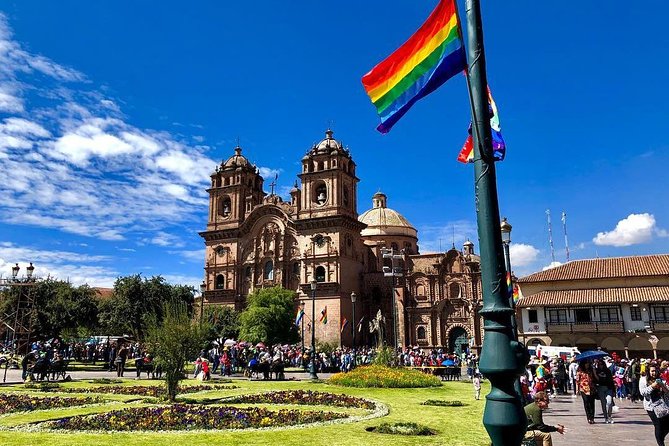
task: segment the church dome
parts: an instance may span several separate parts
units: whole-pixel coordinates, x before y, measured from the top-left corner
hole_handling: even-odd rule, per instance
[[[329,128],[325,133],[325,138],[318,143],[314,145],[305,157],[306,158],[312,155],[321,154],[336,155],[340,154],[345,155],[349,154],[348,150],[344,148],[343,144],[333,138],[333,131]]]
[[[229,158],[221,164],[221,168],[226,170],[240,168],[250,168],[254,167],[249,161],[248,159],[241,154],[242,150],[238,145],[235,149],[235,154]]]
[[[387,207],[387,196],[381,192],[377,192],[373,197],[373,208],[365,212],[359,216],[359,221],[367,225],[367,227],[361,231],[361,236],[374,236],[379,235],[402,236],[407,236],[417,238],[417,230],[409,223],[407,219],[398,212]]]

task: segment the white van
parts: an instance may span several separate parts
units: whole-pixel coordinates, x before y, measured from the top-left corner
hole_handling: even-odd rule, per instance
[[[538,357],[540,355],[543,357],[553,358],[554,357],[560,357],[566,360],[568,360],[581,353],[577,347],[559,346],[547,346],[537,345],[535,346],[529,346],[527,347],[530,354],[532,356]]]

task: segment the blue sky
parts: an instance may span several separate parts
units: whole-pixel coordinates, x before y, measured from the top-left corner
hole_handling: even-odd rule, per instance
[[[61,2],[18,0],[0,4],[0,269],[6,276],[12,263],[36,262],[37,273],[100,286],[111,285],[117,276],[131,274],[162,275],[172,282],[198,284],[202,278],[203,244],[197,233],[206,225],[208,176],[216,164],[231,155],[238,138],[246,155],[269,177],[279,172],[279,191],[286,192],[295,180],[303,154],[331,126],[358,163],[360,214],[371,206],[371,197],[379,188],[388,195],[389,206],[404,214],[419,231],[421,252],[431,252],[476,239],[472,167],[455,162],[470,120],[465,79],[457,77],[414,107],[386,136],[376,133],[377,117],[361,86],[360,77],[409,37],[434,7],[435,1],[200,2],[196,6],[174,1]],[[501,213],[513,224],[512,258],[516,275],[540,270],[551,263],[545,211],[551,208],[557,262],[565,262],[560,212],[567,212],[571,259],[669,252],[668,174],[667,91],[669,37],[664,31],[669,4],[651,0],[652,15],[623,1],[597,2],[483,2],[489,81],[499,109],[508,158],[497,165]]]

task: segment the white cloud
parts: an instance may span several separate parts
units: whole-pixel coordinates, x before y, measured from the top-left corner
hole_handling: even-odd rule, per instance
[[[655,218],[652,214],[646,213],[641,214],[631,214],[626,218],[619,221],[614,229],[610,231],[598,233],[593,239],[595,245],[621,247],[635,245],[649,242],[655,233],[660,236],[666,236],[666,231],[657,227]]]
[[[562,263],[558,261],[553,261],[555,262],[552,262],[548,265],[543,267],[542,269],[543,271],[563,265],[562,264]]]
[[[281,173],[281,169],[275,169],[267,167],[259,167],[259,172],[262,177],[266,180],[272,180],[278,175]]]
[[[158,231],[164,234],[181,231],[193,221],[200,220],[208,204],[206,189],[216,162],[206,156],[207,147],[189,145],[178,136],[166,132],[137,128],[125,120],[117,100],[108,97],[76,70],[59,64],[41,55],[31,54],[15,41],[5,16],[0,14],[0,111],[10,114],[0,125],[0,197],[0,222],[52,228],[65,232],[108,240],[139,239],[148,231]],[[166,240],[174,241],[163,236],[156,236],[158,245]]]
[[[511,243],[509,247],[509,251],[512,269],[524,267],[530,265],[536,261],[540,252],[538,249],[531,245],[519,243]]]
[[[454,243],[457,249],[461,249],[465,241],[468,240],[477,241],[477,230],[476,223],[468,220],[458,220],[439,226],[423,226],[418,228],[419,238],[419,246],[421,254],[444,252],[451,248]]]
[[[60,280],[67,280],[76,285],[88,284],[92,286],[112,286],[118,275],[112,268],[98,264],[111,262],[111,258],[107,256],[91,255],[67,251],[51,251],[40,248],[34,248],[16,245],[10,242],[0,242],[0,276],[8,277],[11,273],[11,267],[18,263],[20,268],[19,276],[25,276],[29,262],[34,262],[34,276],[42,278],[49,277]]]
[[[177,254],[182,256],[187,259],[197,263],[203,263],[205,258],[205,249],[197,249],[195,250],[171,251],[169,252],[172,254]]]
[[[184,245],[182,239],[172,234],[167,233],[162,231],[158,231],[153,238],[149,239],[145,239],[146,242],[156,245],[164,247],[170,246],[173,247],[180,247]]]

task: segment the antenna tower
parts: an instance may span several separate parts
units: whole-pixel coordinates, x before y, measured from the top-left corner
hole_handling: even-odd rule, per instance
[[[556,262],[555,255],[553,240],[552,233],[552,229],[551,216],[550,209],[547,209],[546,211],[548,226],[549,242],[551,254],[552,262],[554,263]]]
[[[561,220],[562,220],[564,236],[565,244],[566,258],[566,262],[570,262],[570,255],[568,242],[567,229],[567,225],[566,221],[567,219],[567,215],[563,210]]]

